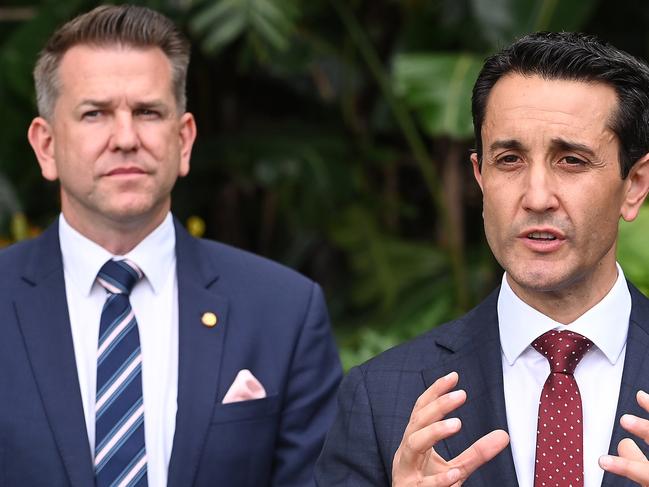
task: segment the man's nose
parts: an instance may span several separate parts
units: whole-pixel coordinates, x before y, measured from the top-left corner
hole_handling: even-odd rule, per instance
[[[544,163],[530,165],[526,178],[523,199],[522,203],[525,210],[540,213],[556,210],[559,204],[557,193],[557,185],[551,172]]]
[[[114,118],[110,140],[109,148],[114,151],[120,151],[129,152],[139,148],[140,142],[135,122],[131,113],[117,113]]]

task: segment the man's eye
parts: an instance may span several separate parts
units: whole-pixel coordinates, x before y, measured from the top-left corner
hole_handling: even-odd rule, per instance
[[[99,110],[91,110],[83,113],[82,117],[85,119],[91,119],[96,118],[100,116],[102,112]]]
[[[576,166],[580,166],[588,164],[584,160],[577,157],[571,156],[565,156],[560,160],[566,163],[567,165]]]
[[[135,115],[139,117],[150,118],[157,118],[161,115],[157,111],[143,108],[144,109],[139,109],[135,111]]]
[[[496,162],[502,164],[514,164],[520,162],[520,158],[516,155],[510,154],[509,155],[505,155],[498,158]]]

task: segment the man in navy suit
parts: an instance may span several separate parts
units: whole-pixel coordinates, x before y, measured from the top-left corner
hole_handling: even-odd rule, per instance
[[[131,486],[304,486],[313,483],[313,465],[334,415],[333,395],[342,374],[320,286],[287,268],[228,246],[191,237],[170,214],[170,193],[177,177],[187,175],[196,130],[193,116],[185,111],[185,82],[190,46],[170,20],[148,9],[124,5],[100,7],[67,23],[52,36],[39,58],[35,71],[39,113],[30,126],[28,135],[45,178],[60,183],[62,212],[58,220],[39,237],[0,252],[0,485],[34,487],[110,485]],[[131,358],[100,388],[97,367],[116,361],[114,351],[133,344]],[[102,281],[96,275],[111,260],[134,278],[123,290],[106,270]],[[134,398],[139,405],[121,418],[102,412]],[[115,424],[99,444],[100,413]],[[138,437],[146,443],[130,461],[128,448]],[[111,326],[98,350],[98,338],[104,317]],[[114,480],[99,479],[108,463],[114,471]]]
[[[648,439],[649,432],[649,380],[649,301],[626,280],[615,256],[619,218],[634,220],[649,190],[649,69],[644,63],[590,36],[571,33],[537,33],[524,37],[487,60],[474,86],[472,108],[477,148],[471,159],[475,177],[483,193],[483,215],[487,243],[505,271],[500,287],[468,314],[351,370],[340,388],[338,414],[316,468],[316,482],[323,486],[540,486],[578,487],[649,485]]]

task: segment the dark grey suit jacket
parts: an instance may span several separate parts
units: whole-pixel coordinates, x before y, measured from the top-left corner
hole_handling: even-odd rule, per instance
[[[461,418],[463,426],[460,432],[436,445],[436,451],[447,460],[457,456],[481,436],[495,429],[507,429],[499,333],[496,307],[498,294],[497,289],[482,303],[460,319],[441,326],[409,342],[388,351],[349,372],[339,390],[337,419],[328,435],[323,452],[316,467],[316,483],[321,486],[389,486],[393,460],[417,397],[437,379],[456,370],[460,378],[459,387],[467,391],[467,402],[452,415]],[[636,404],[635,395],[638,389],[649,391],[649,300],[629,283],[632,303],[625,362],[614,428],[609,451],[615,455],[618,442],[627,435],[619,424],[619,417],[625,413],[648,417]],[[464,483],[465,487],[518,486],[511,451],[508,447],[490,462],[479,469]],[[637,485],[625,479],[605,473],[602,487],[629,487]],[[647,455],[649,448],[642,440],[634,438]],[[610,326],[625,326],[622,322]]]

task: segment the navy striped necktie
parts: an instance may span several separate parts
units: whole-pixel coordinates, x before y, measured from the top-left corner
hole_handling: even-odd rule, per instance
[[[95,411],[96,423],[95,453],[94,466],[97,487],[130,487],[147,485],[147,466],[144,429],[144,410],[142,388],[142,362],[137,322],[130,304],[129,295],[134,285],[143,277],[143,273],[133,262],[126,260],[109,260],[99,271],[97,280],[108,292],[101,316],[97,357],[97,378]]]

